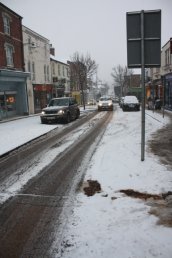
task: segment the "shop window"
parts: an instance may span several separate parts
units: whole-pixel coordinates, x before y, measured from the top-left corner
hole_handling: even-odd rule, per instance
[[[6,110],[5,99],[3,94],[2,96],[0,91],[0,93],[0,111],[2,112]]]
[[[10,112],[11,114],[11,111],[15,112],[16,110],[16,94],[13,92],[9,92],[3,93],[5,92],[0,92],[0,111],[3,113]]]
[[[16,110],[16,96],[14,95],[7,95],[6,97],[6,101],[7,109],[8,111],[12,111]]]

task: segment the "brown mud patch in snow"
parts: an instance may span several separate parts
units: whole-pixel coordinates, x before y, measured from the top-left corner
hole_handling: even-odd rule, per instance
[[[141,193],[137,191],[135,191],[131,189],[127,189],[125,190],[121,190],[119,191],[129,196],[134,198],[138,198],[144,200],[145,200],[147,205],[151,206],[149,213],[150,214],[155,216],[158,217],[157,225],[162,225],[170,227],[172,227],[172,193],[170,190],[169,192],[158,195],[145,193]]]
[[[86,180],[88,181],[84,182],[81,188],[82,191],[88,196],[92,196],[97,193],[100,193],[101,191],[101,186],[99,182],[95,180]]]
[[[171,159],[172,153],[172,114],[168,114],[167,112],[166,117],[167,115],[170,119],[169,124],[158,130],[152,135],[152,139],[148,141],[151,152],[152,152],[159,157],[160,161],[164,164],[172,168],[172,157]]]
[[[152,198],[155,200],[159,200],[162,199],[162,196],[153,194],[143,193],[136,191],[135,191],[132,189],[127,189],[125,190],[120,190],[120,192],[126,194],[126,195],[131,197],[136,198],[147,200],[147,199]]]

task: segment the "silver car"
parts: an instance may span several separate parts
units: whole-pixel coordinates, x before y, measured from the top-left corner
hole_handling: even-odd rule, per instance
[[[107,110],[113,111],[113,102],[111,98],[107,96],[103,96],[105,97],[101,97],[99,100],[98,105],[98,111]]]

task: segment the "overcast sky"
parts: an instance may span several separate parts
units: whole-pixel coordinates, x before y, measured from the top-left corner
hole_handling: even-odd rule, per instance
[[[2,0],[1,2],[23,17],[23,24],[29,28],[50,40],[50,43],[55,47],[56,57],[57,60],[65,62],[71,58],[73,54],[77,51],[82,54],[90,54],[92,59],[94,59],[99,66],[98,71],[98,78],[104,82],[112,83],[112,76],[111,78],[112,67],[116,66],[121,63],[124,67],[127,63],[126,24],[126,12],[161,9],[162,11],[162,47],[172,36],[172,27],[171,23],[172,19],[172,0],[48,0]]]

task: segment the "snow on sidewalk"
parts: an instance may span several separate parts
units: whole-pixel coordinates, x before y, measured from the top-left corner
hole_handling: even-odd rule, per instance
[[[141,138],[141,112],[124,112],[120,109],[114,113],[113,119],[109,125],[88,167],[84,180],[95,180],[100,184],[102,191],[92,196],[88,196],[81,190],[77,194],[74,203],[74,207],[63,230],[61,240],[58,233],[52,247],[51,253],[53,257],[74,258],[108,258],[150,258],[154,257],[159,258],[172,258],[172,228],[157,224],[158,218],[148,212],[152,209],[144,200],[137,198],[132,198],[120,192],[123,189],[132,189],[135,191],[144,192],[152,194],[160,194],[171,190],[172,178],[172,173],[163,165],[159,162],[158,158],[151,153],[147,144],[147,140],[151,138],[151,134],[163,126],[168,122],[168,118],[163,118],[158,114],[146,110],[146,146],[145,161],[141,162],[141,148],[140,144]],[[61,247],[57,248],[60,240],[61,242]]]

